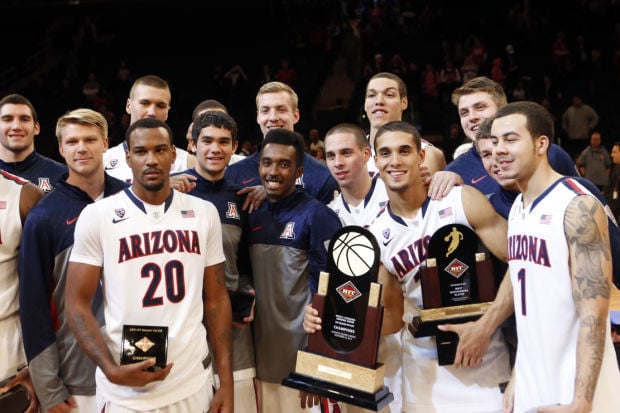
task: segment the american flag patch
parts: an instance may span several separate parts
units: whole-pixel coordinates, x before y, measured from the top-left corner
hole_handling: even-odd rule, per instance
[[[194,218],[195,216],[194,210],[182,210],[181,213],[183,218]]]
[[[0,209],[6,209],[7,205],[7,201],[0,201]]]
[[[550,224],[552,219],[552,215],[544,214],[540,216],[539,224],[544,224],[548,225]]]
[[[452,216],[452,208],[450,207],[448,207],[438,212],[440,218],[445,218],[451,216]]]

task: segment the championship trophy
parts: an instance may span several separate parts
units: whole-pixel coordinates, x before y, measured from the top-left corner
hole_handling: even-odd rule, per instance
[[[329,242],[327,272],[321,272],[318,290],[312,301],[313,308],[317,309],[322,320],[322,330],[309,335],[307,351],[298,351],[295,371],[282,381],[283,385],[376,411],[381,409],[393,400],[393,395],[384,384],[385,365],[377,362],[377,355],[383,316],[383,308],[380,303],[382,285],[377,282],[380,253],[378,245],[373,235],[366,229],[356,226],[346,226],[338,231]]]
[[[440,331],[437,326],[444,323],[456,324],[476,320],[488,309],[497,294],[492,259],[484,252],[478,252],[480,245],[479,239],[473,230],[463,224],[451,224],[438,229],[431,238],[428,245],[428,258],[420,270],[420,279],[422,291],[423,307],[413,319],[410,328],[415,337],[435,336],[439,365],[453,364],[459,337],[456,333]]]

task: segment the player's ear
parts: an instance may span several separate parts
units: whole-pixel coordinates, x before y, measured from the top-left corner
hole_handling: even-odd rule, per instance
[[[303,174],[303,170],[304,170],[303,166],[299,166],[296,171],[295,176],[296,179],[300,178]]]
[[[425,149],[423,149],[421,148],[419,152],[419,165],[421,165],[423,164],[425,159],[426,153]]]
[[[550,138],[546,135],[541,135],[537,140],[537,151],[541,154],[546,154],[551,143],[551,142]]]

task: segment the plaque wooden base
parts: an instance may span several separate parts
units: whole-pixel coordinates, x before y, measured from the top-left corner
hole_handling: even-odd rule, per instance
[[[290,374],[282,383],[283,385],[358,406],[375,411],[379,411],[394,399],[393,395],[384,384],[385,366],[380,364],[374,369],[303,351],[298,351],[295,372]]]
[[[459,336],[455,333],[441,331],[436,327],[441,324],[460,324],[480,318],[490,306],[495,297],[495,285],[493,275],[493,269],[491,260],[487,258],[485,253],[474,253],[474,262],[465,263],[469,254],[461,256],[459,260],[455,259],[447,265],[444,257],[441,272],[436,258],[428,258],[425,265],[420,269],[420,275],[424,308],[415,316],[409,326],[409,331],[416,337],[435,336],[438,359],[438,365],[448,365],[453,364]],[[447,270],[470,268],[470,266],[475,269],[471,281],[471,288],[467,293],[470,297],[459,304],[457,293],[451,296],[445,291],[459,292],[456,288],[449,286],[453,273],[446,274]]]
[[[492,302],[479,303],[448,307],[444,307],[425,310],[420,310],[419,315],[415,316],[412,322],[414,329],[414,337],[422,337],[434,335],[440,333],[436,326],[447,323],[454,324],[458,324],[470,321],[474,321],[483,315],[490,306]]]

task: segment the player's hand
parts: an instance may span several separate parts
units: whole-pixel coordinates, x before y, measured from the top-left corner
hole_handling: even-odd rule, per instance
[[[196,187],[196,182],[197,178],[193,175],[184,173],[185,174],[181,174],[175,175],[170,177],[170,186],[180,192],[186,193],[190,191]]]
[[[14,387],[22,384],[27,391],[29,400],[29,404],[24,413],[38,413],[40,408],[40,404],[35,392],[31,377],[27,367],[20,370],[18,374],[3,387],[0,388],[0,395],[8,391]]]
[[[69,396],[68,399],[61,403],[53,407],[46,412],[48,413],[67,413],[78,407],[78,405],[73,396]]]
[[[320,396],[303,391],[299,391],[300,403],[301,408],[304,409],[308,408],[309,409],[313,407],[314,406],[320,406]]]
[[[322,320],[318,316],[319,314],[317,310],[313,308],[311,304],[307,304],[305,307],[304,316],[303,326],[306,333],[311,334],[321,330],[321,324]]]
[[[447,195],[453,186],[460,186],[464,184],[464,182],[461,176],[451,171],[437,171],[432,176],[428,175],[428,180],[423,181],[428,185],[428,196],[433,200],[440,200]],[[425,167],[421,166],[421,171]]]
[[[265,189],[261,184],[256,186],[248,187],[242,189],[237,192],[238,195],[247,195],[244,203],[241,209],[245,211],[247,210],[249,214],[257,210],[265,200],[267,196]]]
[[[254,300],[251,307],[250,312],[250,314],[242,319],[242,322],[237,322],[233,321],[233,325],[238,328],[244,328],[250,323],[254,321],[254,314],[256,302],[256,300]],[[246,291],[253,296],[255,296],[255,291],[253,288],[248,290]]]
[[[513,413],[514,409],[514,376],[509,382],[504,392],[503,397],[503,413]]]
[[[112,383],[132,387],[141,387],[154,381],[159,381],[163,380],[167,377],[171,370],[173,363],[170,363],[163,368],[155,371],[148,370],[149,368],[154,366],[157,361],[153,358],[132,364],[116,365],[111,372],[105,371],[106,376]]]
[[[211,405],[209,412],[216,413],[234,413],[234,400],[233,389],[232,385],[230,386],[221,386],[215,390]]]
[[[458,334],[459,338],[454,363],[454,367],[475,367],[480,365],[483,360],[483,356],[487,349],[490,343],[490,336],[480,329],[474,321],[461,324],[449,324],[439,325],[438,329],[445,332],[454,332]]]

